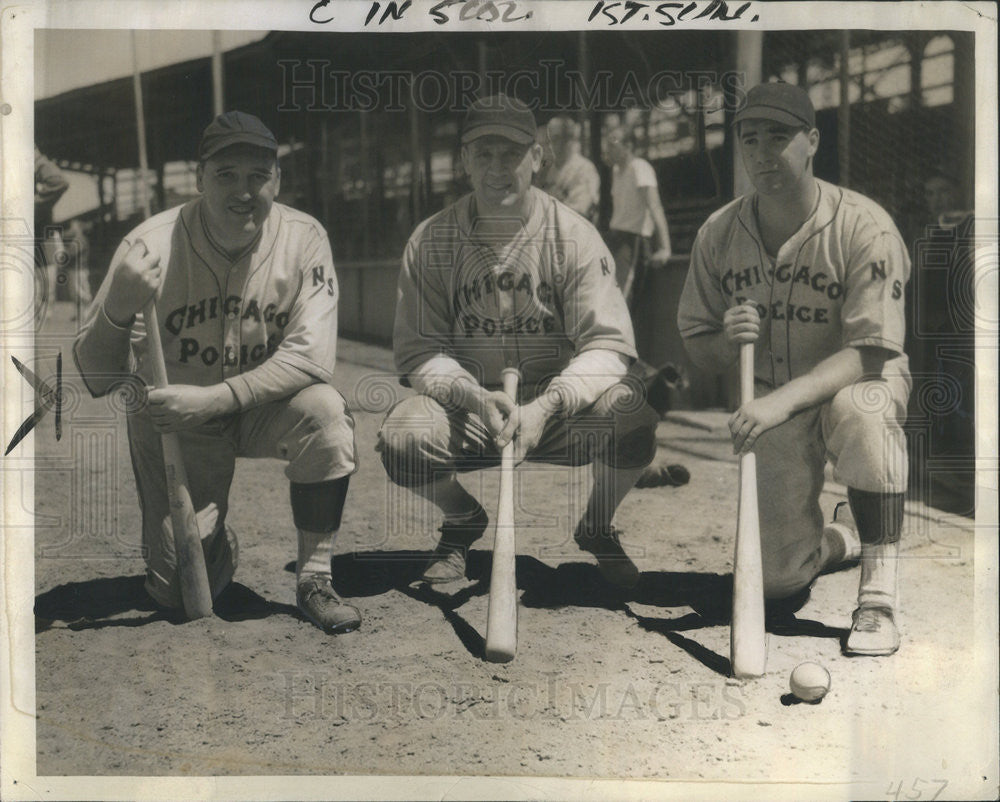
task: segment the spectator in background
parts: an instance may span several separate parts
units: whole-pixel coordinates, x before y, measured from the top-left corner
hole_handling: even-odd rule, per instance
[[[959,186],[956,178],[942,170],[935,170],[926,177],[924,184],[924,196],[932,224],[943,224],[944,219],[951,213],[955,212],[961,205],[958,200],[959,196]]]
[[[934,169],[924,178],[925,217],[911,245],[913,272],[907,288],[907,353],[910,359],[914,388],[909,405],[907,430],[911,440],[921,432],[927,440],[919,446],[911,445],[911,485],[922,491],[930,490],[929,503],[956,513],[972,514],[974,505],[975,447],[974,410],[975,321],[973,259],[973,213],[962,209],[960,185],[956,177],[944,169]],[[927,463],[943,457],[948,466],[929,471]]]
[[[71,301],[75,302],[79,309],[84,310],[92,302],[89,274],[89,262],[90,246],[80,221],[74,219],[64,226],[61,233],[65,256],[57,259],[60,269],[66,276],[66,285]]]
[[[603,159],[612,167],[612,190],[613,208],[608,235],[608,245],[615,259],[617,279],[631,311],[634,307],[634,300],[641,291],[647,267],[661,267],[671,256],[671,248],[668,227],[659,195],[656,175],[650,163],[634,154],[634,131],[620,127],[608,131],[604,139]],[[654,234],[660,246],[654,249]]]
[[[581,154],[580,135],[580,125],[567,117],[555,117],[540,129],[539,142],[543,147],[543,161],[539,176],[539,187],[580,214],[591,222],[596,223],[600,193],[600,176],[594,164]]]
[[[62,241],[58,231],[53,228],[53,209],[56,203],[68,189],[69,185],[62,171],[35,146],[34,151],[34,235],[42,247],[35,249],[36,269],[41,272],[39,277],[44,279],[41,287],[36,289],[35,310],[36,318],[40,318],[48,301],[54,300],[56,280],[56,254],[61,248]]]

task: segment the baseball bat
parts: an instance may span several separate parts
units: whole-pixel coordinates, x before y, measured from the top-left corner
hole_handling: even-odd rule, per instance
[[[514,447],[511,441],[501,451],[499,500],[494,539],[485,651],[487,660],[491,662],[508,662],[514,658],[517,644],[517,610],[515,556],[516,537],[514,519],[513,487],[514,473]],[[503,391],[515,401],[521,374],[517,368],[508,367],[503,370]]]
[[[731,629],[731,662],[733,675],[738,678],[758,677],[764,675],[766,660],[766,642],[762,562],[758,507],[756,459],[752,451],[739,457],[739,485],[738,516],[735,547],[733,583],[733,603]],[[754,343],[744,343],[740,345],[739,362],[740,402],[743,406],[754,399]]]
[[[201,536],[191,497],[179,439],[176,433],[161,433],[162,448],[175,550],[177,557],[182,599],[187,620],[192,620],[210,615],[212,611],[212,597],[206,568]],[[143,309],[155,388],[167,388],[168,383],[154,298]]]

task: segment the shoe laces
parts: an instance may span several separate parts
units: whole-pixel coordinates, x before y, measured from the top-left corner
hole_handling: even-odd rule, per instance
[[[857,631],[864,632],[876,632],[881,629],[882,621],[885,611],[881,608],[869,607],[859,609],[854,627]]]
[[[303,602],[308,601],[313,595],[319,595],[333,600],[341,604],[342,600],[334,590],[329,582],[322,578],[316,577],[305,581],[300,586],[300,594]]]

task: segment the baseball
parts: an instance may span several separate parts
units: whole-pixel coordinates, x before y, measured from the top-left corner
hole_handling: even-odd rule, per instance
[[[803,662],[792,671],[790,679],[790,688],[795,697],[806,702],[819,702],[829,690],[831,682],[830,674],[823,666],[814,662]]]

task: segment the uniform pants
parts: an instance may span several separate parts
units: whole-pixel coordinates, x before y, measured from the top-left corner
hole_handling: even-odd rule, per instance
[[[378,447],[389,478],[397,484],[410,487],[422,485],[455,471],[469,471],[493,466],[499,463],[499,451],[479,415],[463,410],[447,409],[431,397],[418,395],[400,401],[387,415],[379,435]],[[554,417],[548,420],[538,444],[527,456],[526,460],[568,465],[583,465],[598,460],[614,468],[643,468],[651,462],[656,452],[655,431],[659,416],[645,401],[643,389],[634,383],[619,382],[600,396],[594,404],[570,418]]]
[[[761,434],[753,448],[757,460],[759,508],[765,591],[767,598],[784,598],[807,586],[823,568],[820,548],[825,519],[819,504],[827,459],[832,463],[834,480],[856,489],[876,493],[904,493],[907,486],[907,456],[903,428],[910,385],[908,376],[898,375],[881,380],[862,381],[842,389],[829,401],[796,414],[790,420]],[[767,395],[771,388],[757,383],[757,396]]]
[[[285,476],[293,483],[317,483],[344,477],[356,471],[354,423],[342,396],[330,385],[313,383],[290,397],[206,422],[200,426],[178,433],[194,508],[198,511],[213,595],[217,595],[231,579],[237,564],[235,536],[225,525],[229,493],[237,457],[286,459]],[[143,520],[143,550],[147,568],[146,589],[157,602],[168,607],[182,606],[160,438],[144,405],[128,416],[129,444]]]

